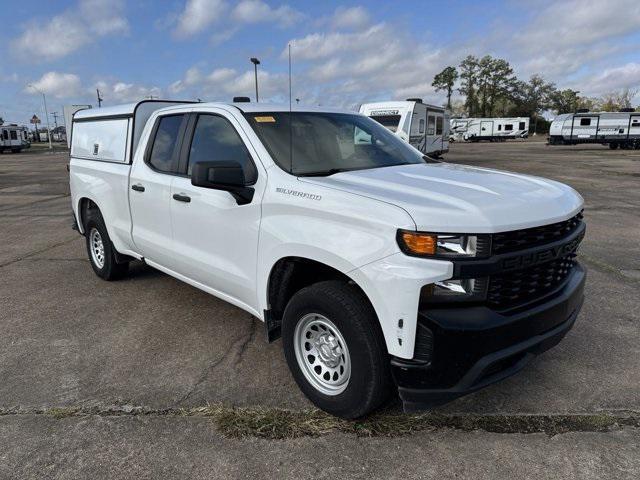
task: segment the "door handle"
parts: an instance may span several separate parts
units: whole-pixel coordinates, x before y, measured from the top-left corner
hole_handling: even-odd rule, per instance
[[[132,185],[132,187],[131,188],[136,191],[143,192],[145,191],[145,187],[143,185],[138,183],[139,184]]]
[[[188,196],[184,194],[173,194],[173,199],[179,201],[183,202],[188,203],[191,201],[191,198]]]

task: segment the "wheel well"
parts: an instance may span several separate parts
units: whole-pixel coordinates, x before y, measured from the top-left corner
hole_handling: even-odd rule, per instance
[[[367,298],[358,285],[346,275],[334,268],[320,262],[301,257],[286,257],[278,260],[272,269],[269,278],[267,291],[270,318],[279,324],[287,304],[293,295],[303,288],[321,281],[332,280],[339,280],[355,285],[363,294]]]
[[[87,198],[82,198],[79,203],[78,213],[79,217],[78,219],[79,225],[84,231],[84,227],[85,221],[90,211],[95,210],[99,210],[98,206],[91,200]]]

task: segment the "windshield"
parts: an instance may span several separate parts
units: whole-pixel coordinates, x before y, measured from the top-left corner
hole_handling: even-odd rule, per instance
[[[423,155],[404,142],[378,123],[363,115],[335,113],[280,112],[254,113],[244,114],[280,168],[295,175],[328,175],[342,171],[366,169],[399,165],[425,163]]]

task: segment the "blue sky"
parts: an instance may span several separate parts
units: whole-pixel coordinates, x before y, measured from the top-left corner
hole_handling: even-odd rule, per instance
[[[293,56],[293,95],[303,103],[351,107],[365,101],[419,96],[439,104],[445,97],[431,87],[432,76],[447,65],[456,65],[464,56],[489,54],[508,59],[523,79],[536,72],[563,88],[575,88],[587,95],[598,95],[618,88],[640,88],[640,3],[636,0],[495,1],[481,2],[468,0],[391,2],[379,0],[365,2],[241,0],[182,0],[156,1],[92,0],[30,1],[0,0],[4,18],[0,41],[5,48],[0,63],[0,116],[7,121],[25,123],[34,112],[42,116],[41,97],[27,85],[31,83],[46,92],[50,111],[61,112],[63,104],[95,102],[95,88],[101,89],[105,106],[136,100],[151,95],[177,99],[230,100],[233,95],[254,95],[251,56],[259,57],[261,100],[284,101],[288,90],[286,48],[291,41]]]

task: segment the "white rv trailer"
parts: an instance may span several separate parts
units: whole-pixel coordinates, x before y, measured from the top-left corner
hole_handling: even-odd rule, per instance
[[[622,148],[633,148],[640,149],[640,112],[631,111],[609,112],[592,112],[580,110],[579,112],[559,115],[552,121],[549,134],[549,145],[573,145],[581,143],[587,143],[608,144],[611,149]]]
[[[529,118],[525,117],[512,117],[510,118],[473,118],[451,119],[450,124],[451,138],[455,141],[468,141],[472,142],[483,141],[504,141],[508,139],[527,138],[529,130]]]
[[[18,153],[22,150],[31,147],[27,137],[28,133],[26,127],[15,125],[17,124],[12,124],[8,125],[0,125],[0,153],[6,151],[10,151],[14,153]]]
[[[377,121],[423,153],[436,157],[449,151],[449,113],[442,107],[423,103],[421,99],[410,98],[405,101],[391,101],[362,104],[359,112]]]

